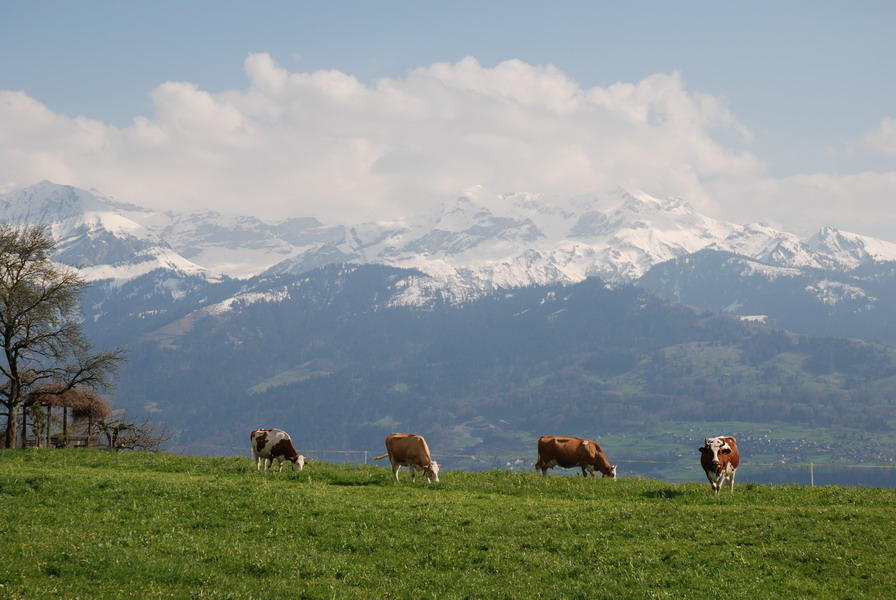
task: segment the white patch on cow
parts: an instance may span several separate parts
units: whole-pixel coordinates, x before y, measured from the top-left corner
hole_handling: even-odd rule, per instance
[[[429,464],[429,469],[425,470],[424,472],[427,476],[429,483],[439,483],[439,474],[440,468],[437,462],[433,461]]]
[[[302,455],[298,455],[297,461],[293,464],[293,470],[297,472],[302,471],[304,467],[307,463],[306,457]]]

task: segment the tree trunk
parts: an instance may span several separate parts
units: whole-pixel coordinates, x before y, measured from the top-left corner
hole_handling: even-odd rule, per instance
[[[4,448],[15,448],[17,444],[16,428],[17,422],[17,407],[14,407],[9,410],[4,442]]]
[[[51,407],[48,403],[47,408],[47,420],[46,443],[46,447],[49,448],[51,447],[51,425],[52,421],[51,416],[52,415],[51,411]]]

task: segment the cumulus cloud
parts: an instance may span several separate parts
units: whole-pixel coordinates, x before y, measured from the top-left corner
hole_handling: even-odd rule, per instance
[[[719,142],[719,131],[748,143],[751,135],[717,98],[687,90],[680,73],[656,74],[639,81],[586,89],[557,68],[510,60],[488,68],[473,58],[419,68],[400,78],[385,78],[366,84],[341,71],[289,72],[266,54],[251,54],[244,63],[248,87],[214,94],[187,82],[165,82],[151,93],[154,111],[124,127],[55,113],[23,92],[0,92],[0,189],[47,179],[99,191],[152,208],[185,210],[204,207],[271,218],[312,215],[330,223],[394,218],[442,202],[474,184],[498,191],[527,191],[558,195],[579,195],[616,186],[640,189],[657,196],[680,195],[708,214],[727,218],[738,205],[766,202],[770,219],[783,212],[778,202],[793,193],[794,212],[809,192],[829,199],[855,181],[813,179],[781,181],[764,178],[765,164],[755,155]],[[893,184],[870,176],[862,184],[871,197]],[[885,121],[879,135],[882,147],[892,143],[893,121]]]
[[[893,200],[896,196],[896,172],[880,172],[867,171],[848,175],[821,173],[798,175],[783,178],[761,177],[753,179],[717,179],[707,184],[707,192],[725,204],[728,218],[736,222],[763,221],[786,230],[805,235],[814,233],[825,224],[856,233],[896,241],[896,214],[893,210]]]
[[[896,157],[896,119],[887,116],[882,122],[878,130],[869,134],[864,138],[865,146],[872,151],[887,156]]]

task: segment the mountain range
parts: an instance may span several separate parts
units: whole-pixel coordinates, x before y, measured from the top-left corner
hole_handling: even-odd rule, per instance
[[[797,423],[834,424],[845,406],[863,405],[848,420],[856,428],[896,426],[883,408],[896,376],[892,347],[896,340],[896,244],[827,227],[807,239],[760,224],[735,225],[702,215],[681,198],[662,199],[620,189],[587,197],[556,198],[520,193],[496,195],[476,187],[424,214],[375,223],[327,225],[303,216],[274,223],[204,211],[185,214],[150,210],[88,191],[46,181],[0,196],[0,222],[48,225],[56,243],[56,260],[77,267],[92,283],[83,300],[86,330],[97,346],[127,346],[130,356],[113,399],[117,405],[151,412],[173,427],[180,447],[218,439],[241,448],[246,427],[280,424],[316,444],[347,447],[373,442],[393,427],[429,428],[436,442],[457,449],[509,447],[558,424],[585,434],[597,428],[635,428],[660,419],[700,419],[720,395],[740,401],[737,418],[758,417]]]
[[[141,291],[142,296],[158,294],[177,300],[197,292],[197,283],[302,274],[329,264],[376,264],[415,269],[426,275],[410,281],[399,302],[426,304],[436,295],[464,303],[488,291],[558,283],[572,284],[593,276],[618,284],[636,283],[670,300],[766,322],[792,331],[873,339],[896,346],[896,244],[827,227],[807,239],[760,224],[735,225],[700,215],[683,198],[660,199],[623,190],[577,198],[548,198],[523,192],[496,195],[476,187],[422,215],[375,223],[325,225],[310,217],[298,217],[272,224],[250,216],[225,216],[209,210],[185,214],[153,211],[87,191],[46,181],[0,196],[0,221],[48,224],[57,243],[56,259],[79,267],[85,276],[112,293],[150,272],[156,289]]]
[[[208,277],[225,276],[245,279],[259,274],[300,273],[332,263],[382,264],[419,270],[443,282],[475,290],[508,288],[550,283],[574,283],[593,275],[609,281],[634,282],[654,265],[705,249],[739,255],[775,267],[849,272],[863,266],[896,261],[896,244],[827,227],[807,240],[762,224],[735,225],[698,214],[683,198],[661,199],[620,189],[591,197],[546,198],[533,194],[515,193],[496,195],[477,187],[422,215],[381,222],[328,226],[306,216],[270,224],[251,216],[228,217],[210,210],[184,214],[154,211],[75,188],[44,182],[0,196],[0,221],[51,225],[60,263],[79,264],[88,280],[128,280],[157,268]]]

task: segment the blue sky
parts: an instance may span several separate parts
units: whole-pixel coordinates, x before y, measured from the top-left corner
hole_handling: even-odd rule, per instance
[[[242,213],[250,195],[253,209],[268,218],[312,215],[328,222],[391,218],[448,200],[473,184],[497,192],[526,191],[552,195],[588,194],[610,186],[634,187],[655,196],[680,195],[711,216],[736,222],[763,221],[805,234],[824,224],[896,241],[896,43],[892,34],[896,4],[888,2],[465,2],[61,2],[0,0],[0,192],[46,179],[89,188],[154,208],[212,207]]]

